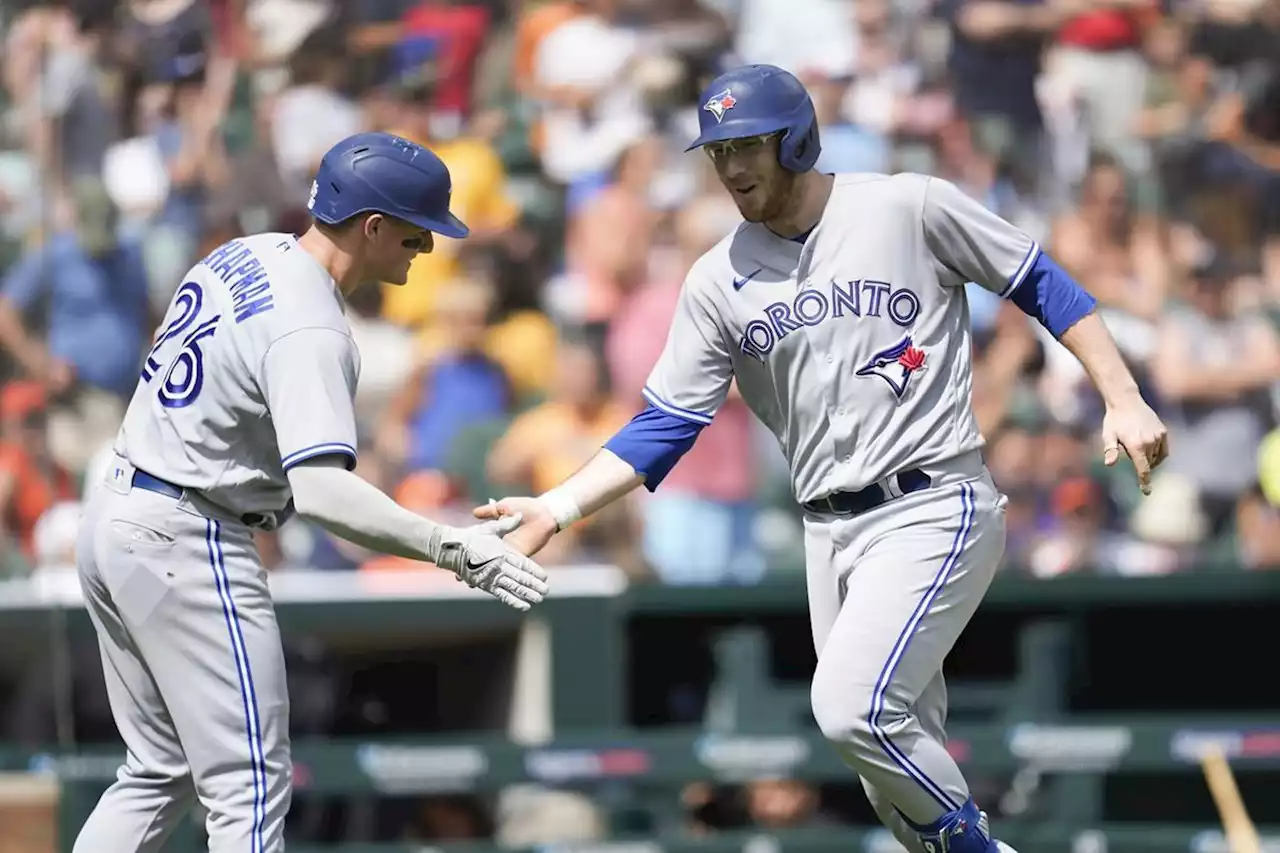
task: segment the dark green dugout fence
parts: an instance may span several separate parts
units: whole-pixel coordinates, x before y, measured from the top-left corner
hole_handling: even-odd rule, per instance
[[[644,836],[565,846],[565,853],[804,853],[897,850],[885,832],[869,827],[723,833],[696,839],[678,832],[678,791],[689,782],[786,776],[821,783],[851,779],[808,719],[804,654],[811,655],[802,578],[789,576],[744,589],[628,588],[619,572],[605,568],[559,571],[553,596],[531,621],[440,579],[283,576],[273,579],[282,629],[346,649],[367,650],[390,644],[468,643],[492,636],[513,636],[514,671],[539,672],[542,690],[516,688],[509,701],[542,708],[511,727],[541,746],[521,746],[508,735],[420,739],[294,740],[298,800],[324,795],[372,798],[448,792],[492,793],[517,782],[598,791],[650,816]],[[951,750],[966,771],[1036,788],[1038,808],[1000,822],[1000,835],[1025,853],[1226,852],[1196,763],[1199,750],[1212,743],[1229,757],[1266,843],[1280,845],[1280,827],[1265,827],[1280,811],[1280,705],[1269,670],[1280,616],[1280,574],[1224,572],[1135,579],[1078,576],[1049,581],[1000,578],[948,666],[952,709]],[[87,636],[88,624],[72,588],[0,586],[0,666],[26,644]],[[97,749],[49,751],[34,753],[9,750],[0,755],[0,769],[57,773],[63,783],[61,838],[63,850],[113,773],[119,754]],[[711,709],[701,725],[649,726],[645,702],[654,673],[702,656]],[[352,844],[321,848],[290,844],[294,853],[421,853],[421,846]],[[1128,800],[1152,802],[1154,819],[1113,816],[1116,779],[1128,779]],[[200,850],[196,834],[190,831],[170,845],[174,853]],[[496,846],[441,845],[451,853],[496,853]],[[696,637],[708,647],[696,654],[686,644]]]
[[[695,732],[643,733],[619,731],[596,737],[565,737],[543,747],[522,747],[500,740],[480,741],[444,740],[297,743],[295,751],[299,798],[325,794],[364,796],[477,792],[490,793],[506,785],[525,783],[590,790],[604,784],[623,785],[638,804],[670,804],[680,787],[693,780],[735,781],[780,776],[821,782],[847,779],[848,773],[820,738],[808,733],[744,735]],[[1107,824],[1089,820],[1090,797],[1104,774],[1131,773],[1156,774],[1197,773],[1197,754],[1209,743],[1225,750],[1239,772],[1280,770],[1280,719],[1149,721],[1114,718],[1077,722],[955,728],[951,743],[953,753],[968,771],[1004,773],[1034,768],[1057,785],[1051,819],[1025,823],[1001,821],[1001,835],[1023,850],[1113,853],[1148,851],[1214,851],[1219,835],[1213,826]],[[659,826],[642,847],[655,851],[795,851],[893,849],[882,832],[865,829],[790,830],[771,836],[752,833],[702,839],[680,838],[672,826]],[[59,758],[52,755],[9,755],[5,763],[11,768],[57,772],[64,783],[64,833],[72,835],[114,773],[119,753],[97,752]],[[399,845],[319,847],[329,853],[406,853],[413,848]],[[174,853],[195,853],[197,841],[189,831],[187,845],[173,844]],[[631,850],[620,843],[600,849]],[[462,851],[475,845],[445,845]]]

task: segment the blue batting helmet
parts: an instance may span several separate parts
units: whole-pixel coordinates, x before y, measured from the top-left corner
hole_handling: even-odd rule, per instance
[[[362,213],[379,213],[408,222],[423,229],[453,238],[467,237],[469,228],[450,212],[451,182],[449,171],[439,157],[426,148],[408,140],[383,132],[369,132],[352,135],[333,146],[322,158],[307,207],[319,222],[335,225]]]
[[[710,143],[783,132],[779,147],[779,161],[783,167],[795,172],[805,172],[812,169],[820,153],[819,133],[815,110],[810,96],[797,78],[781,68],[760,64],[736,68],[718,76],[702,93],[699,112],[700,136],[685,150],[692,150]]]

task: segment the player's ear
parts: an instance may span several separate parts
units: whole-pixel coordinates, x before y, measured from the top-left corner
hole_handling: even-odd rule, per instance
[[[368,215],[364,220],[363,227],[364,235],[367,239],[376,240],[381,229],[385,224],[385,217],[377,213]]]

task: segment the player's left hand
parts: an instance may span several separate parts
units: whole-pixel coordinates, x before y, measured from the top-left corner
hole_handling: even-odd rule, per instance
[[[1103,420],[1102,433],[1104,457],[1104,464],[1110,467],[1117,462],[1122,451],[1128,455],[1134,464],[1140,488],[1145,496],[1151,492],[1151,472],[1168,457],[1168,440],[1167,429],[1158,416],[1139,395],[1135,394],[1124,402],[1108,407]]]

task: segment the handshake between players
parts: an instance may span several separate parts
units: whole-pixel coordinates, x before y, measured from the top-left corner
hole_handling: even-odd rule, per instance
[[[516,542],[504,542],[503,538],[522,526],[522,515],[505,516],[468,528],[438,527],[428,548],[438,566],[451,571],[471,587],[480,589],[512,608],[523,611],[540,602],[548,591],[545,570],[526,555]]]

